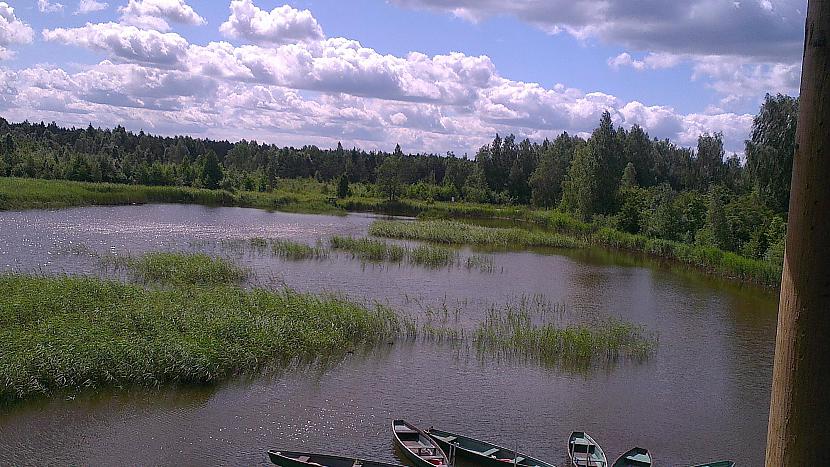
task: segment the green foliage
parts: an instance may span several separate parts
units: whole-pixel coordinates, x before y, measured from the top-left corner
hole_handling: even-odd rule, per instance
[[[794,152],[798,110],[798,99],[780,94],[774,97],[767,94],[758,114],[753,120],[751,138],[746,143],[747,171],[754,189],[758,191],[765,205],[777,213],[786,213],[788,209],[791,177]]]
[[[378,189],[386,199],[393,201],[397,200],[401,195],[403,191],[403,183],[402,164],[401,157],[397,156],[393,156],[385,159],[382,164],[378,167],[377,178]]]
[[[348,179],[344,173],[338,178],[337,191],[337,197],[342,199],[350,196],[351,192]]]
[[[202,186],[209,189],[217,189],[222,181],[224,176],[222,168],[214,151],[210,151],[201,159],[201,168],[200,181]]]
[[[0,279],[0,345],[0,401],[14,401],[65,389],[79,389],[102,386],[121,387],[132,385],[155,386],[171,383],[201,384],[213,382],[297,358],[311,359],[340,354],[356,346],[378,342],[398,332],[398,320],[392,312],[382,307],[371,309],[340,298],[299,293],[286,289],[280,292],[249,290],[226,286],[202,287],[184,286],[158,290],[89,278],[47,278],[4,274]]]
[[[406,261],[410,264],[423,266],[431,268],[438,268],[450,266],[458,263],[458,253],[450,248],[426,244],[412,248],[406,246],[388,243],[380,240],[339,236],[335,236],[330,239],[332,249],[351,252],[353,256],[365,261],[380,262],[399,262]]]

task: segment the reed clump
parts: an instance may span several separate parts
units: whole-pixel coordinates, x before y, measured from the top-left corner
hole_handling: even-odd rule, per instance
[[[134,280],[145,283],[156,283],[170,285],[209,285],[232,284],[240,283],[248,277],[249,271],[223,258],[214,258],[208,255],[200,253],[195,254],[187,253],[153,252],[138,257],[128,256],[104,256],[99,259],[106,266],[116,269],[126,269]]]
[[[272,239],[267,242],[271,250],[274,255],[286,260],[297,261],[316,259],[324,259],[329,257],[329,250],[319,243],[313,246],[288,240],[276,239]]]
[[[297,359],[311,359],[340,354],[359,345],[376,343],[398,333],[398,319],[389,309],[379,306],[371,308],[337,297],[300,293],[287,289],[278,292],[222,285],[210,287],[186,285],[161,289],[147,289],[141,286],[92,278],[66,277],[44,277],[7,274],[0,278],[0,356],[0,401],[9,402],[63,390],[75,390],[90,387],[138,385],[155,386],[171,383],[208,383]]]
[[[364,261],[399,263],[405,261],[410,264],[434,268],[448,267],[457,264],[460,258],[456,251],[445,247],[427,244],[411,247],[368,238],[357,238],[345,236],[333,236],[330,240],[331,249],[349,252],[354,257]]]
[[[547,367],[564,366],[579,368],[588,368],[596,364],[613,364],[621,358],[645,360],[655,351],[658,341],[656,335],[649,333],[642,327],[613,318],[598,319],[588,324],[559,325],[548,322],[537,323],[526,307],[509,308],[499,310],[492,309],[484,322],[479,325],[473,334],[473,345],[481,353],[502,355],[506,357],[533,360]]]
[[[383,220],[377,220],[372,223],[369,229],[370,235],[381,237],[426,241],[450,244],[470,244],[502,246],[575,248],[586,246],[585,242],[575,238],[552,232],[532,231],[516,228],[502,228],[486,227],[446,220],[433,220],[410,222]]]

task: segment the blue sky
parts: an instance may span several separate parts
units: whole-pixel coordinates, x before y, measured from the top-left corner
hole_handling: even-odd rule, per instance
[[[806,1],[785,0],[690,0],[683,2],[652,0],[389,0],[275,2],[263,0],[27,0],[0,2],[0,114],[9,120],[55,121],[64,125],[123,126],[158,133],[259,140],[284,145],[343,145],[389,150],[398,142],[406,152],[471,153],[499,132],[540,140],[566,131],[586,135],[596,124],[602,111],[609,110],[616,124],[644,126],[651,135],[693,146],[699,133],[723,131],[728,151],[740,152],[764,92],[797,94]]]

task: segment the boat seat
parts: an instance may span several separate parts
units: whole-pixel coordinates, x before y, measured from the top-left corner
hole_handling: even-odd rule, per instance
[[[455,436],[450,436],[442,437],[444,436],[432,435],[435,437],[439,439],[445,441],[443,442],[451,443],[457,440],[457,437]]]
[[[488,457],[494,454],[499,451],[499,448],[492,448],[488,450],[481,453],[482,456]]]
[[[522,462],[526,459],[525,458],[521,456],[517,456],[519,457],[516,457],[515,462],[517,464]]]
[[[310,457],[308,456],[301,456],[296,459],[297,461],[305,463],[309,461]]]

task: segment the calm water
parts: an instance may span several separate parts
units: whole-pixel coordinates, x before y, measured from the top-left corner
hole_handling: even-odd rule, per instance
[[[359,214],[341,217],[272,213],[251,209],[169,205],[148,205],[0,213],[0,270],[48,273],[104,274],[90,252],[122,254],[156,250],[206,251],[231,257],[254,271],[254,285],[344,293],[357,300],[380,301],[416,315],[429,307],[459,308],[462,326],[469,327],[482,320],[489,306],[536,295],[564,305],[569,314],[588,313],[621,317],[660,334],[657,353],[645,363],[623,361],[615,367],[581,374],[529,364],[474,357],[444,344],[398,342],[325,368],[306,368],[205,388],[138,389],[75,394],[0,409],[0,464],[266,464],[268,448],[304,450],[394,460],[388,423],[395,417],[495,441],[563,466],[568,434],[574,430],[588,430],[613,458],[634,445],[650,448],[659,465],[680,465],[730,457],[747,466],[763,465],[775,328],[776,297],[762,290],[723,283],[682,268],[636,257],[599,251],[486,252],[495,260],[493,274],[458,267],[432,270],[412,266],[363,264],[342,253],[320,261],[288,262],[229,245],[227,240],[257,237],[282,238],[314,243],[335,234],[363,236],[374,217]],[[462,258],[478,252],[461,249]]]

